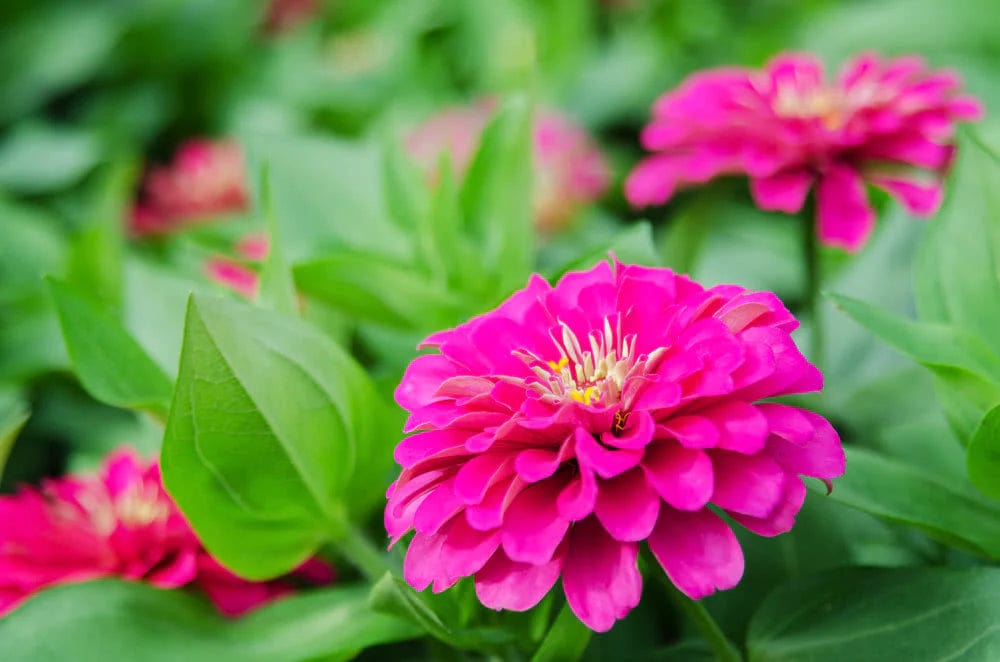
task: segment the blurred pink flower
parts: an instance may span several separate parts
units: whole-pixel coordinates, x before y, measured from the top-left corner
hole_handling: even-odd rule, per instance
[[[27,487],[15,494],[0,498],[0,615],[10,612],[34,593],[51,586],[108,577],[144,581],[164,589],[192,585],[200,587],[224,614],[237,616],[293,590],[293,585],[284,580],[258,583],[241,579],[220,565],[205,550],[164,489],[156,463],[143,463],[132,450],[122,449],[110,454],[97,475],[71,476],[45,481],[39,489]],[[292,574],[325,583],[333,580],[332,567],[314,558]]]
[[[265,18],[264,30],[269,33],[275,34],[289,30],[315,16],[320,11],[320,4],[318,0],[270,0]]]
[[[568,225],[578,208],[600,197],[609,185],[610,175],[602,154],[587,133],[564,115],[552,110],[541,110],[536,115],[533,131],[534,190],[533,207],[536,228],[544,234]],[[443,152],[448,153],[453,167],[459,177],[463,176],[476,152],[482,132],[493,114],[496,104],[491,101],[482,101],[472,106],[449,108],[430,118],[409,134],[406,140],[407,151],[433,181]]]
[[[862,247],[873,229],[875,217],[867,199],[866,181],[889,192],[914,214],[933,215],[943,199],[941,180],[952,159],[955,124],[961,120],[975,120],[983,114],[978,100],[958,94],[959,78],[953,72],[928,70],[918,57],[905,57],[885,61],[866,53],[845,64],[835,81],[825,81],[821,63],[812,55],[791,53],[776,57],[760,71],[729,67],[696,73],[654,103],[651,123],[642,131],[642,145],[654,153],[634,168],[625,185],[626,197],[636,206],[666,203],[681,187],[702,183],[724,174],[748,174],[752,195],[760,208],[795,213],[802,209],[810,188],[816,186],[817,233],[821,242],[854,251]]]
[[[742,551],[728,524],[707,506],[713,505],[756,534],[773,537],[790,529],[806,495],[800,474],[828,481],[844,472],[845,457],[837,434],[826,420],[812,412],[760,399],[821,389],[823,376],[797,349],[790,335],[798,323],[773,294],[724,285],[708,289],[667,269],[600,263],[589,271],[566,274],[554,288],[537,275],[496,309],[423,341],[439,352],[419,356],[410,364],[394,396],[410,414],[394,458],[404,469],[389,489],[384,521],[393,543],[415,528],[404,564],[404,578],[415,588],[442,591],[463,577],[474,576],[477,595],[486,607],[522,611],[536,605],[560,577],[570,608],[591,629],[604,632],[639,603],[642,582],[636,564],[639,542],[645,540],[675,586],[694,599],[737,585],[745,567]]]
[[[239,260],[226,257],[213,257],[208,259],[205,264],[206,273],[211,280],[226,287],[251,300],[256,298],[258,292],[260,276],[257,271],[246,263],[257,263],[262,262],[266,259],[269,249],[269,241],[267,235],[262,233],[255,233],[246,236],[235,245]]]
[[[244,211],[248,204],[245,166],[241,148],[233,141],[190,140],[180,146],[171,165],[153,168],[146,177],[140,198],[132,208],[130,216],[130,231],[136,235],[167,234],[191,222],[206,217]]]

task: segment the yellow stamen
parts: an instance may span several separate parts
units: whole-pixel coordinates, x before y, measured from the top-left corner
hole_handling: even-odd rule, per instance
[[[572,399],[577,402],[589,406],[593,403],[597,402],[600,398],[600,394],[595,386],[589,386],[583,391],[575,390],[570,393]]]
[[[554,372],[558,372],[568,365],[568,357],[561,357],[558,362],[552,361],[548,361],[548,365]]]

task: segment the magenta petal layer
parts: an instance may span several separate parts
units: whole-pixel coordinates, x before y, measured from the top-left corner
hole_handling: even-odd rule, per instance
[[[669,270],[601,262],[589,271],[568,274],[553,287],[537,276],[501,306],[458,327],[434,334],[422,344],[438,351],[415,358],[396,391],[397,402],[409,412],[408,432],[395,451],[403,470],[389,492],[384,520],[393,543],[415,528],[406,556],[405,579],[418,589],[443,590],[462,577],[473,577],[480,602],[494,609],[528,610],[561,579],[570,608],[593,630],[606,631],[638,603],[642,587],[636,564],[639,545],[645,540],[673,582],[693,599],[736,585],[743,573],[743,555],[729,525],[712,510],[721,510],[752,532],[771,537],[791,528],[804,496],[803,475],[828,481],[844,473],[844,454],[836,433],[826,420],[812,412],[759,400],[821,388],[822,376],[799,352],[790,335],[798,324],[774,294],[725,285],[708,289]]]
[[[802,209],[811,188],[816,185],[818,233],[821,242],[853,251],[862,248],[876,221],[867,201],[866,182],[884,189],[915,215],[932,215],[942,202],[941,181],[953,157],[955,125],[960,121],[977,120],[983,112],[977,100],[960,94],[960,80],[951,72],[929,70],[915,57],[884,60],[867,53],[847,62],[834,80],[825,79],[821,64],[813,55],[789,53],[776,57],[761,70],[729,68],[697,72],[654,102],[651,121],[642,133],[642,144],[652,153],[635,167],[625,183],[625,195],[636,207],[666,203],[681,188],[699,185],[719,175],[743,174],[749,177],[752,196],[761,209],[796,213]]]

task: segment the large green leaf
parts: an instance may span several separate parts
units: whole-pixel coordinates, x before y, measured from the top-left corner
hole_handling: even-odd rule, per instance
[[[166,416],[172,391],[171,381],[116,318],[104,311],[98,303],[89,299],[66,283],[50,278],[48,282],[56,306],[67,349],[77,374],[85,389],[98,400],[120,407],[148,410],[160,416]]]
[[[943,210],[929,228],[916,267],[917,301],[920,313],[923,318],[956,326],[979,338],[1000,355],[1000,216],[1000,193],[996,187],[1000,177],[1000,163],[994,153],[966,134],[959,147],[958,161],[950,179],[950,193]]]
[[[194,296],[189,304],[177,386],[164,441],[162,460],[165,483],[206,545],[223,563],[249,578],[267,578],[283,573],[310,556],[321,542],[342,535],[347,526],[345,495],[351,495],[352,515],[358,517],[383,491],[394,436],[381,432],[386,418],[370,380],[346,352],[306,322],[243,304]]]
[[[979,425],[974,434],[968,447],[967,458],[969,477],[975,486],[983,493],[1000,500],[1000,405],[988,412]]]
[[[958,437],[963,443],[967,443],[977,423],[988,409],[1000,402],[1000,360],[984,342],[956,326],[939,323],[913,321],[898,317],[863,302],[837,295],[831,295],[837,305],[859,323],[897,350],[928,368],[934,373],[940,401]]]
[[[412,256],[411,245],[403,239],[402,231],[391,222],[383,199],[378,148],[368,144],[340,141],[313,136],[287,135],[246,135],[240,140],[247,148],[252,172],[259,172],[262,165],[267,164],[276,217],[279,221],[287,258],[293,263],[319,256],[326,249],[333,248],[367,252],[404,261]]]
[[[111,6],[96,3],[64,5],[60,3],[43,3],[38,10],[24,14],[17,20],[4,18],[4,37],[0,42],[0,89],[5,90],[0,102],[0,123],[5,123],[36,108],[52,95],[70,86],[78,85],[95,73],[111,53],[120,29]]]
[[[0,188],[24,194],[35,194],[61,188],[75,183],[97,164],[100,154],[100,146],[95,133],[86,130],[65,128],[47,124],[32,124],[20,125],[0,146]]]
[[[432,330],[455,323],[465,307],[457,297],[414,271],[373,254],[338,252],[322,259],[298,265],[294,270],[296,283],[302,292],[325,302],[360,320],[369,321],[392,327]]]
[[[483,132],[479,146],[463,182],[461,194],[461,204],[467,226],[479,243],[482,263],[495,274],[494,292],[506,293],[525,284],[532,266],[534,235],[532,212],[532,109],[526,98],[514,97],[506,101]]]
[[[830,295],[837,305],[860,324],[910,358],[932,369],[940,366],[958,369],[1000,383],[1000,358],[981,341],[958,327],[927,322],[918,322],[898,317],[864,302],[838,295]]]
[[[845,569],[817,575],[783,586],[770,595],[752,621],[747,642],[751,662],[811,662],[842,660],[878,662],[891,659],[914,662],[954,660],[992,662],[1000,657],[1000,602],[995,598],[1000,592],[1000,568]]]
[[[831,498],[847,505],[872,514],[920,528],[930,535],[948,544],[991,558],[1000,559],[1000,505],[980,495],[967,483],[957,483],[951,475],[934,476],[932,466],[922,469],[858,448],[849,448],[847,452],[847,472],[836,481]]]
[[[420,631],[402,620],[374,612],[367,607],[367,589],[360,587],[340,587],[313,591],[286,598],[234,621],[221,617],[207,602],[180,590],[162,590],[140,583],[105,580],[58,587],[42,592],[0,622],[0,636],[4,643],[4,658],[14,660],[65,660],[111,662],[136,660],[206,662],[295,661],[318,658],[337,660],[347,659],[366,647],[417,637]]]

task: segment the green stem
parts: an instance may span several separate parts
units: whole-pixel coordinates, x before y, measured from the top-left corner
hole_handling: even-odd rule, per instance
[[[386,571],[391,571],[392,567],[388,554],[375,546],[362,531],[352,524],[347,524],[343,532],[332,544],[334,548],[363,574],[368,580],[375,582],[385,575]]]
[[[667,586],[667,591],[674,602],[694,624],[703,638],[710,647],[719,662],[742,662],[742,655],[733,643],[729,640],[701,602],[692,600],[677,590],[664,574],[664,582]]]
[[[806,274],[806,286],[805,307],[810,319],[811,327],[810,339],[811,344],[809,357],[816,366],[823,370],[824,336],[821,309],[822,304],[821,297],[821,256],[819,243],[817,239],[817,230],[812,211],[807,204],[801,223],[803,230],[803,252]]]
[[[582,656],[589,642],[592,631],[580,621],[566,603],[562,608],[541,645],[531,659],[531,662],[574,662]]]

